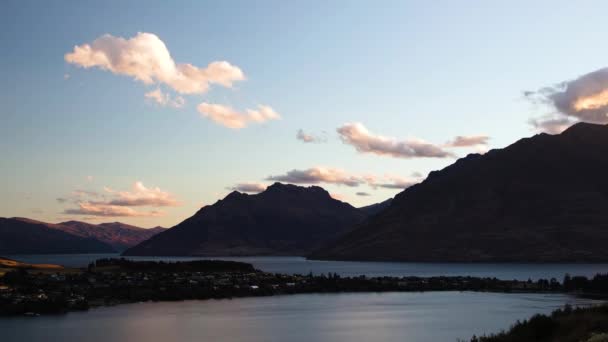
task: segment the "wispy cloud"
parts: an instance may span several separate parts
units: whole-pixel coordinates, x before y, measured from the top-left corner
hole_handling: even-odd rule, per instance
[[[411,175],[413,177],[404,177],[393,175],[387,174],[382,177],[366,176],[366,180],[370,187],[374,188],[397,189],[403,190],[409,187],[422,181],[422,176]]]
[[[577,121],[565,116],[552,116],[551,115],[538,118],[534,118],[529,120],[530,126],[531,124],[536,131],[552,134],[558,134],[562,132],[572,125],[577,122]]]
[[[388,156],[396,158],[417,158],[421,157],[434,158],[442,158],[453,157],[454,155],[440,146],[415,138],[400,140],[396,138],[380,136],[372,133],[361,123],[348,123],[336,129],[343,143],[353,146],[359,153],[372,153],[377,155]]]
[[[356,192],[356,195],[359,196],[371,196],[371,194],[367,192]]]
[[[319,135],[308,133],[301,129],[297,130],[296,138],[299,140],[305,143],[322,143],[327,141],[327,137],[323,135]]]
[[[96,67],[117,74],[129,76],[146,84],[164,84],[179,93],[188,94],[205,93],[213,83],[226,87],[232,87],[234,82],[244,80],[245,76],[240,68],[225,61],[213,61],[205,67],[198,67],[188,63],[176,63],[165,44],[159,37],[152,33],[140,32],[134,37],[127,39],[106,34],[98,38],[89,44],[76,45],[72,52],[65,54],[64,58],[66,62],[85,68]]]
[[[112,205],[100,203],[80,202],[82,203],[78,203],[78,208],[73,208],[67,209],[62,213],[70,215],[85,215],[92,216],[115,217],[152,217],[163,216],[162,212],[156,210],[146,211],[138,211],[128,207]]]
[[[251,182],[248,182],[244,183],[239,183],[232,187],[231,187],[227,189],[246,193],[259,193],[263,191],[267,188],[266,184]]]
[[[485,135],[473,135],[471,136],[457,136],[452,140],[446,143],[445,146],[450,147],[469,147],[474,146],[485,145],[484,146],[488,144],[489,137]]]
[[[170,94],[163,93],[160,88],[154,90],[146,93],[145,97],[153,101],[160,106],[164,106],[176,108],[182,108],[185,104],[185,100],[182,96],[177,96],[173,98]]]
[[[262,123],[271,120],[277,120],[282,117],[271,107],[263,105],[259,105],[257,109],[248,109],[243,113],[236,110],[231,107],[219,104],[210,104],[205,102],[198,105],[197,109],[202,116],[211,120],[223,126],[233,129],[240,129],[245,127],[251,123]]]

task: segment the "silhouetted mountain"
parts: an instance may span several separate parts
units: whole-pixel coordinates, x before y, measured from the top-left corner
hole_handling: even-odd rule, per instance
[[[331,198],[328,192],[318,186],[303,187],[275,183],[260,194],[252,195],[234,192],[212,205],[203,207],[193,216],[167,231],[161,233],[126,251],[124,255],[198,255],[215,256],[238,255],[305,255],[323,244],[344,234],[356,224],[364,219],[365,214],[348,204]]]
[[[388,208],[339,240],[314,253],[311,257],[323,259],[435,261],[608,261],[608,126],[578,123],[559,135],[542,134],[521,140],[503,149],[493,150],[483,155],[471,154],[440,171],[432,172],[425,181],[398,194]]]
[[[391,198],[382,202],[358,208],[362,211],[369,217],[373,216],[377,214],[388,207],[389,207],[392,202],[393,198]]]
[[[103,223],[96,225],[78,221],[68,221],[55,225],[57,229],[78,236],[90,238],[94,238],[110,245],[118,251],[122,251],[128,248],[136,245],[167,229],[160,227],[148,229],[137,227],[119,222]]]
[[[0,254],[6,255],[13,254],[57,254],[80,253],[111,253],[115,251],[111,246],[107,244],[92,238],[85,238],[64,232],[58,229],[55,225],[28,219],[18,218],[0,218]]]

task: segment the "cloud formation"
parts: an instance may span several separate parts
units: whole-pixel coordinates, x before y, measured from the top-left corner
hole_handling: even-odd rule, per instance
[[[319,166],[303,170],[299,170],[295,169],[287,172],[286,174],[266,177],[266,180],[283,182],[297,184],[315,184],[324,183],[341,185],[345,185],[351,187],[355,187],[365,182],[361,177],[351,176],[344,171],[339,169],[320,167]]]
[[[553,86],[545,87],[537,91],[528,91],[524,92],[524,96],[535,104],[549,105],[555,111],[542,118],[530,120],[530,124],[538,130],[554,134],[559,133],[569,126],[579,121],[600,124],[608,124],[608,68],[603,68],[598,70],[585,74],[573,80],[565,81]]]
[[[117,191],[107,187],[104,188],[105,192],[101,193],[89,190],[79,190],[73,191],[69,198],[57,198],[58,203],[65,203],[70,202],[74,203],[78,207],[65,209],[63,214],[96,216],[111,217],[149,217],[162,216],[164,212],[157,210],[140,211],[133,208],[136,207],[168,207],[177,206],[181,204],[173,195],[157,187],[149,188],[145,187],[142,182],[138,181],[133,184],[131,191]]]
[[[106,34],[98,38],[89,44],[76,45],[72,52],[65,54],[64,58],[66,62],[85,68],[96,67],[117,74],[129,76],[146,84],[165,84],[180,94],[195,94],[205,93],[213,83],[226,87],[232,87],[233,83],[245,79],[245,75],[239,67],[233,65],[226,61],[215,61],[202,68],[188,63],[176,63],[173,59],[164,42],[156,34],[140,32],[136,36],[127,39]]]
[[[565,116],[545,116],[545,117],[534,119],[530,119],[529,122],[534,128],[536,130],[540,132],[544,132],[550,134],[558,134],[564,131],[572,125],[578,121],[576,121]]]
[[[237,191],[245,193],[259,193],[267,189],[267,185],[261,183],[247,182],[245,183],[239,183],[234,186],[229,188],[229,190]]]
[[[409,187],[422,181],[422,176],[417,177],[413,175],[412,178],[408,178],[392,175],[385,175],[384,177],[378,178],[370,175],[366,176],[366,180],[370,187],[375,189],[379,188],[392,189],[398,189],[403,190]]]
[[[360,176],[350,174],[341,169],[329,168],[317,166],[309,169],[301,170],[294,169],[282,175],[270,176],[266,178],[266,180],[297,184],[321,184],[319,183],[342,185],[353,187],[366,184],[373,189],[383,188],[388,189],[405,189],[422,181],[422,176],[416,176],[417,173],[407,178],[387,174],[381,177],[369,174]],[[360,196],[366,195],[356,194]]]
[[[440,146],[418,139],[413,139],[399,140],[395,138],[376,135],[371,132],[361,123],[348,123],[336,129],[343,143],[354,146],[359,153],[372,153],[377,155],[390,156],[396,158],[416,158],[420,157],[439,158],[453,157],[454,155],[450,152],[445,150]]]
[[[304,132],[304,130],[300,129],[297,132],[296,137],[299,141],[300,140],[305,143],[322,143],[327,141],[327,137],[320,135],[316,135]]]
[[[115,198],[109,201],[108,204],[118,206],[149,206],[156,207],[177,206],[181,203],[176,200],[174,196],[166,191],[162,191],[159,187],[149,188],[145,187],[141,181],[136,181],[132,187],[132,191],[116,191],[106,187],[105,191],[113,195]]]
[[[182,96],[177,96],[173,98],[168,94],[162,92],[160,88],[155,89],[155,90],[145,93],[145,98],[152,100],[160,106],[164,106],[176,108],[182,108],[185,104],[185,100]]]
[[[448,147],[467,147],[483,145],[487,145],[488,143],[489,137],[485,135],[476,135],[472,136],[457,136],[452,140],[445,144]]]
[[[277,120],[282,117],[271,107],[259,104],[257,109],[247,109],[244,113],[237,111],[231,107],[219,104],[210,104],[204,102],[198,105],[197,109],[202,116],[211,120],[223,126],[233,129],[240,129],[245,127],[251,123],[262,123],[271,120]]]
[[[156,217],[164,215],[161,211],[153,210],[144,212],[135,210],[128,207],[112,205],[100,203],[80,202],[76,208],[67,209],[62,213],[72,215],[82,215],[108,217]]]
[[[366,192],[356,192],[356,195],[359,196],[371,196],[371,194]]]

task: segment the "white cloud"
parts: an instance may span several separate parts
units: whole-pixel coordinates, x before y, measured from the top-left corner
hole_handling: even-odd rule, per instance
[[[277,120],[281,118],[279,114],[270,107],[263,105],[259,105],[257,109],[247,109],[244,113],[237,111],[231,107],[218,104],[210,104],[204,102],[198,105],[197,109],[202,116],[208,118],[217,123],[226,127],[234,129],[238,129],[246,127],[249,123],[262,123],[271,120]]]
[[[166,106],[176,108],[182,108],[185,104],[185,100],[182,96],[177,96],[173,98],[168,94],[162,92],[160,88],[154,90],[146,93],[145,97],[152,100],[161,106]]]
[[[398,158],[414,158],[421,157],[440,158],[453,157],[452,153],[437,145],[418,139],[399,140],[395,138],[385,137],[371,133],[362,123],[347,123],[337,129],[338,134],[343,142],[356,148],[357,151],[363,153],[370,153]]]
[[[186,63],[176,63],[173,59],[164,42],[157,36],[151,33],[139,32],[136,36],[127,39],[106,34],[98,38],[91,43],[75,46],[72,52],[65,54],[64,58],[66,62],[85,68],[97,67],[118,74],[130,76],[146,84],[158,84],[163,83],[179,93],[188,94],[205,93],[213,83],[231,88],[234,82],[244,80],[245,76],[240,68],[225,61],[215,61],[203,68]]]
[[[260,183],[248,182],[246,183],[239,183],[234,186],[229,188],[231,190],[247,193],[259,193],[263,191],[267,188],[267,185]]]

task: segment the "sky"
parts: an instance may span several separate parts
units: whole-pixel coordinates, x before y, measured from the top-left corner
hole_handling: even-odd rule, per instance
[[[236,189],[254,194],[275,181],[322,186],[334,197],[358,207],[382,201],[469,153],[483,153],[544,131],[555,135],[576,121],[608,123],[608,78],[604,24],[608,3],[601,1],[376,1],[172,1],[8,1],[0,12],[0,39],[4,47],[0,60],[0,190],[0,217],[22,216],[50,222],[81,220],[95,223],[119,221],[145,227],[172,226]]]

